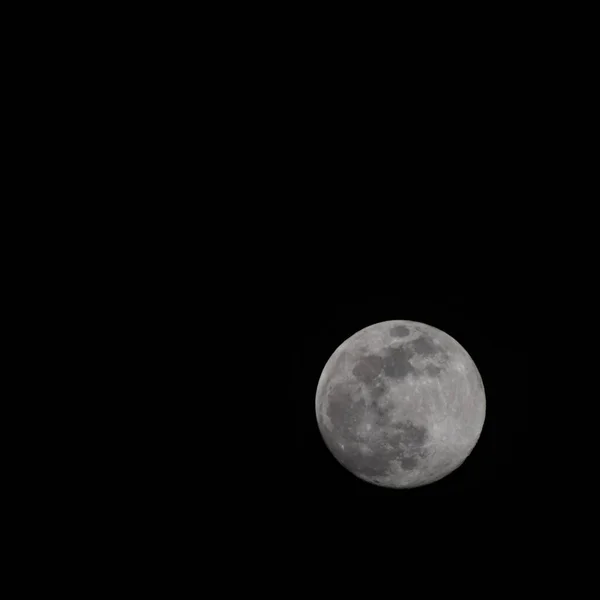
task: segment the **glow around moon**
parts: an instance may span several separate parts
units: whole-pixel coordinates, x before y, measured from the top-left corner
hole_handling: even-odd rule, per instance
[[[337,348],[326,364],[318,384],[316,398],[317,421],[324,441],[337,460],[351,472],[363,480],[386,487],[403,488],[420,486],[439,480],[460,466],[473,449],[481,433],[485,417],[485,395],[482,379],[473,361],[464,348],[450,336],[440,330],[425,324],[411,321],[387,321],[370,326],[356,333]]]

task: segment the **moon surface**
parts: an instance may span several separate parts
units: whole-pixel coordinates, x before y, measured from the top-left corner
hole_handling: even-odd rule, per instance
[[[319,380],[316,396],[316,410],[318,426],[325,443],[336,459],[348,470],[361,479],[380,486],[395,488],[409,488],[429,484],[446,476],[460,466],[476,445],[484,424],[486,407],[484,387],[478,369],[464,348],[453,338],[439,329],[419,322],[395,320],[374,324],[359,331],[338,347],[327,362]]]

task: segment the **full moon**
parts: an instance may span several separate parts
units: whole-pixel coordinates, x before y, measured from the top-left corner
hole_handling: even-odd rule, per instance
[[[472,451],[481,433],[485,419],[486,403],[483,383],[477,367],[465,349],[451,336],[436,328],[419,322],[399,320],[379,323],[366,327],[349,338],[337,348],[325,365],[318,384],[316,396],[316,412],[319,429],[325,443],[338,462],[360,479],[383,487],[408,488],[429,484],[444,477],[459,467]]]

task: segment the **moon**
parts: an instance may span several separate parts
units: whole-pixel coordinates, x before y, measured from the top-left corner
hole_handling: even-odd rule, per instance
[[[485,418],[486,404],[483,382],[475,363],[464,348],[451,336],[432,326],[414,321],[394,320],[371,325],[354,334],[336,349],[326,364],[319,380],[316,395],[316,412],[319,429],[325,443],[338,462],[359,478],[376,485],[392,488],[410,488],[429,484],[441,479],[459,467],[473,450],[481,434]]]

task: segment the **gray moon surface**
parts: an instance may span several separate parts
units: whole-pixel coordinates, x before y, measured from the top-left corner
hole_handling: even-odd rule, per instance
[[[354,334],[337,348],[325,365],[318,384],[316,396],[316,412],[319,429],[326,445],[341,465],[361,479],[380,486],[395,488],[410,488],[432,483],[444,477],[459,467],[475,447],[483,428],[486,406],[484,386],[477,367],[467,352],[454,338],[434,327],[414,321],[394,320],[371,325]]]

